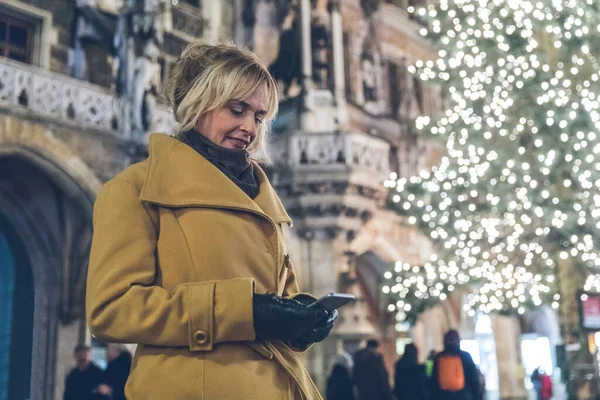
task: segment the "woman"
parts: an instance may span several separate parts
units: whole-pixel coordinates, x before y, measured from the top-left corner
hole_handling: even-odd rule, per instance
[[[411,343],[406,345],[403,356],[397,362],[395,368],[395,381],[394,390],[398,400],[421,400],[427,398],[427,377],[425,367],[418,363],[418,351],[415,345]]]
[[[189,45],[175,64],[165,86],[165,92],[179,124],[177,137],[155,134],[150,137],[149,158],[128,168],[106,184],[98,195],[94,213],[94,231],[87,285],[87,317],[92,334],[103,341],[138,343],[125,393],[128,399],[207,399],[322,399],[295,353],[327,337],[338,314],[318,307],[307,307],[315,298],[299,294],[294,271],[283,239],[282,225],[292,223],[263,171],[248,154],[265,154],[266,127],[276,114],[278,102],[275,82],[254,54],[231,45],[210,45],[198,42]]]

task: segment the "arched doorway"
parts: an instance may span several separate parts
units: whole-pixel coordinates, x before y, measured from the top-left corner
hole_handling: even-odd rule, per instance
[[[94,193],[78,185],[70,174],[49,158],[29,149],[21,147],[10,153],[6,147],[0,150],[0,225],[0,294],[0,370],[9,372],[0,374],[0,399],[43,399],[54,398],[54,386],[56,382],[59,326],[83,319],[84,307],[85,271],[91,238],[91,216]]]
[[[33,278],[31,268],[24,244],[6,218],[0,214],[0,274],[1,278],[0,283],[0,400],[15,399],[25,399],[30,397],[31,367],[32,359],[34,294]]]

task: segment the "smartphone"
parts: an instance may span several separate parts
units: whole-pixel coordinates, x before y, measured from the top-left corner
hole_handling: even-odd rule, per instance
[[[341,307],[355,300],[355,296],[350,294],[340,293],[329,293],[311,304],[307,307],[321,306],[327,310],[332,311]]]

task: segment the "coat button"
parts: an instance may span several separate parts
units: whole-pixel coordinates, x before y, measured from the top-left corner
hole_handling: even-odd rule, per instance
[[[207,344],[209,340],[209,336],[207,332],[203,330],[197,330],[193,335],[193,340],[199,345],[205,345]]]

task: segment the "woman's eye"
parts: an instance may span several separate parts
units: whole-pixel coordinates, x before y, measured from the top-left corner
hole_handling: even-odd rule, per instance
[[[255,120],[257,124],[262,124],[263,121],[259,118],[256,118]]]
[[[236,108],[231,108],[231,111],[233,115],[238,116],[242,116],[244,112],[242,109]]]

